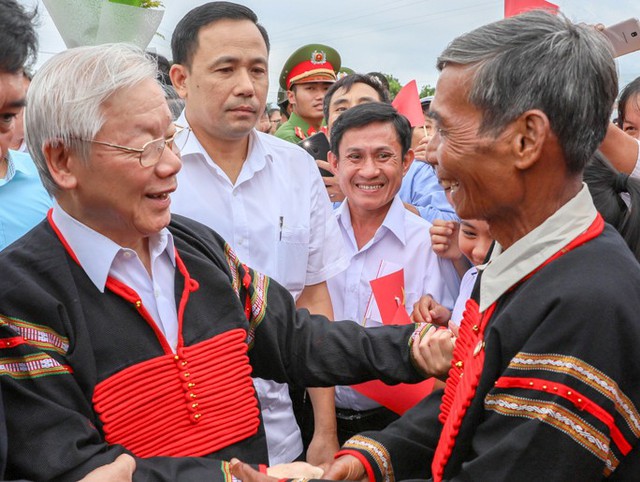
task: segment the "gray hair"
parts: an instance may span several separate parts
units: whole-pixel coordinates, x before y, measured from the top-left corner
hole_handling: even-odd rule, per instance
[[[147,79],[156,80],[156,63],[146,56],[142,50],[128,44],[107,44],[98,46],[74,48],[61,53],[48,60],[34,77],[27,95],[27,105],[25,113],[25,138],[31,155],[37,167],[44,186],[51,195],[55,195],[59,189],[48,169],[42,149],[47,143],[62,144],[75,152],[87,163],[90,157],[91,144],[78,139],[94,139],[106,120],[102,112],[102,105],[111,96],[120,90],[132,87]]]
[[[590,26],[574,24],[563,16],[540,11],[533,11],[486,25],[455,39],[438,58],[437,66],[440,71],[450,64],[468,66],[474,70],[468,101],[481,110],[483,117],[479,133],[498,135],[511,122],[527,110],[540,109],[547,115],[552,130],[559,140],[569,172],[580,173],[604,138],[617,91],[617,75],[611,46],[605,36]]]

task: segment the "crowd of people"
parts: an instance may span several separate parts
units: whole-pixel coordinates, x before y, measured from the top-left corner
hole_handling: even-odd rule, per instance
[[[186,13],[171,34],[172,62],[124,43],[77,47],[55,55],[31,76],[38,45],[33,15],[13,0],[0,0],[0,418],[0,480],[128,481],[133,480],[275,482],[282,479],[393,480],[637,480],[640,467],[640,365],[633,363],[640,340],[640,215],[640,78],[628,84],[618,98],[618,80],[611,45],[599,29],[537,10],[489,24],[455,38],[436,60],[440,73],[435,96],[421,100],[424,117],[417,125],[393,107],[384,77],[345,70],[336,49],[311,43],[294,51],[281,69],[278,109],[267,109],[270,37],[251,8],[228,2],[208,2]],[[610,122],[617,98],[617,118]]]

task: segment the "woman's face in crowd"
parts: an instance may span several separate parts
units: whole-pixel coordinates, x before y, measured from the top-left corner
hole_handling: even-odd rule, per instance
[[[629,98],[625,107],[625,117],[623,121],[622,128],[624,132],[635,138],[640,139],[640,94],[637,94]]]

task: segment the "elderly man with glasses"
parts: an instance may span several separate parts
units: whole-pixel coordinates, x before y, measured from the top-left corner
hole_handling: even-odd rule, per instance
[[[48,218],[0,255],[0,378],[7,415],[8,449],[7,478],[77,480],[96,467],[112,462],[123,452],[137,456],[136,480],[230,481],[228,460],[235,455],[258,465],[268,460],[264,428],[250,375],[303,385],[322,386],[380,378],[389,383],[423,379],[413,363],[421,363],[414,326],[365,331],[355,323],[330,323],[326,318],[295,310],[294,300],[282,286],[244,266],[221,237],[201,224],[170,213],[170,195],[176,188],[176,175],[182,164],[177,153],[189,134],[174,125],[161,88],[155,81],[155,65],[141,52],[124,44],[72,49],[50,59],[35,76],[27,100],[27,141],[45,186],[56,200]]]

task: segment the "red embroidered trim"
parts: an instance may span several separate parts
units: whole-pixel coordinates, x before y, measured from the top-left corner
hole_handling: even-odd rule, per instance
[[[432,470],[434,481],[441,481],[445,466],[452,451],[464,416],[475,395],[482,371],[485,353],[483,337],[485,328],[495,309],[496,303],[492,304],[480,317],[478,303],[472,299],[468,299],[454,350],[451,368],[446,382],[439,419],[444,425],[432,462]]]
[[[107,443],[122,445],[139,457],[168,456],[204,456],[256,434],[260,423],[258,404],[253,387],[244,329],[234,329],[195,345],[184,347],[181,355],[166,354],[129,367],[101,382],[95,387],[93,404],[102,422]]]
[[[249,269],[244,263],[242,266],[244,273],[242,280],[243,287],[245,288],[245,303],[244,312],[247,320],[250,321],[251,319],[251,308],[252,310],[251,298],[249,290],[251,283],[251,277]]]
[[[534,390],[551,393],[554,395],[559,396],[573,403],[579,410],[587,412],[598,419],[609,428],[612,439],[622,453],[627,456],[632,447],[615,424],[613,416],[597,404],[569,386],[547,380],[536,378],[510,377],[501,377],[495,383],[496,388],[520,388]]]
[[[0,339],[0,349],[12,348],[26,343],[25,339],[21,336],[18,336],[14,337],[9,337]]]
[[[143,305],[140,297],[135,290],[118,280],[108,276],[105,286],[111,291],[133,305],[145,321],[149,324],[166,354],[171,354],[172,350],[161,330]],[[182,331],[184,312],[188,299],[190,293],[199,290],[199,283],[190,276],[186,267],[180,257],[176,248],[175,253],[176,264],[180,272],[184,278],[184,288],[179,305],[178,314],[178,336],[177,351],[179,355],[184,343],[183,338]],[[48,221],[69,255],[80,266],[79,260],[53,220],[52,213],[52,209],[50,209],[47,214]]]
[[[47,213],[47,219],[50,225],[62,244],[69,255],[79,266],[80,262],[62,234],[57,226],[53,220],[52,213],[53,209],[51,207]]]
[[[484,344],[483,337],[485,328],[495,309],[497,302],[492,305],[480,316],[478,303],[470,298],[467,302],[453,356],[452,365],[446,382],[439,419],[444,426],[439,439],[432,463],[432,473],[434,482],[441,482],[445,468],[454,447],[464,416],[474,397],[484,364]],[[591,225],[582,233],[526,276],[521,279],[520,284],[548,264],[575,248],[587,242],[601,234],[604,228],[604,220],[598,212]]]
[[[111,277],[107,278],[106,287],[126,301],[133,304],[139,313],[152,329],[166,354],[129,367],[102,381],[95,388],[93,402],[102,422],[106,440],[110,443],[121,444],[139,457],[164,456],[200,456],[209,454],[254,435],[258,430],[260,422],[258,404],[250,374],[252,370],[247,355],[246,330],[235,329],[191,346],[185,347],[182,333],[184,314],[190,293],[200,288],[198,282],[191,278],[176,249],[175,254],[176,264],[184,279],[184,286],[178,309],[178,342],[175,356],[165,337],[144,306],[135,290]],[[81,264],[55,224],[50,210],[47,216],[50,224],[71,258]]]
[[[376,480],[374,471],[368,459],[361,453],[354,450],[344,449],[339,451],[334,455],[334,459],[338,459],[341,456],[345,455],[349,455],[353,456],[359,460],[363,465],[365,469],[369,481],[374,481]]]

